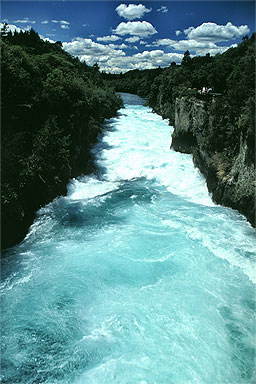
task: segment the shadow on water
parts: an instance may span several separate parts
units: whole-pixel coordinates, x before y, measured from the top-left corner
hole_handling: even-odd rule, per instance
[[[87,198],[76,200],[66,197],[61,197],[55,200],[41,210],[37,212],[37,217],[26,239],[16,246],[5,251],[3,261],[6,267],[9,265],[9,260],[12,260],[13,267],[5,268],[7,277],[9,273],[7,270],[15,268],[20,263],[18,254],[30,252],[31,246],[41,247],[40,243],[44,241],[44,249],[46,249],[46,242],[51,248],[51,242],[56,243],[67,239],[67,238],[79,241],[79,239],[88,240],[94,232],[110,226],[116,226],[125,225],[129,214],[129,208],[134,205],[147,205],[152,203],[152,198],[156,199],[162,192],[163,187],[156,187],[153,182],[144,178],[136,178],[131,180],[123,180],[116,189],[99,195],[92,198]],[[103,181],[103,175],[98,180]]]
[[[61,328],[56,326],[56,324],[51,327],[43,323],[36,324],[33,322],[27,324],[26,327],[21,328],[16,340],[17,345],[21,355],[16,361],[11,361],[7,358],[2,358],[2,368],[8,373],[2,383],[15,383],[19,384],[24,383],[41,383],[45,382],[50,383],[72,383],[72,379],[80,372],[91,368],[99,363],[102,359],[103,352],[98,343],[87,343],[85,348],[84,343],[78,342],[83,340],[83,334],[80,330],[80,326],[76,320],[75,316],[69,316],[69,321]],[[2,345],[8,350],[9,346]],[[65,380],[69,375],[69,381]]]
[[[60,225],[74,228],[83,226],[99,228],[116,224],[121,224],[126,218],[126,211],[129,207],[129,206],[134,204],[134,198],[136,198],[136,203],[141,204],[147,204],[151,203],[152,196],[160,193],[156,189],[151,187],[152,182],[148,181],[144,178],[125,181],[115,190],[99,195],[98,196],[88,200],[71,200],[66,198],[62,198],[55,202],[52,213]]]
[[[255,372],[256,356],[255,349],[251,346],[248,345],[248,329],[244,328],[240,320],[236,318],[232,311],[232,309],[226,306],[222,306],[219,311],[225,323],[225,327],[229,342],[230,342],[232,354],[231,358],[234,362],[234,364],[239,370],[241,378],[249,382],[254,379]],[[255,310],[255,302],[251,300],[250,302],[244,302],[244,309],[247,311]]]

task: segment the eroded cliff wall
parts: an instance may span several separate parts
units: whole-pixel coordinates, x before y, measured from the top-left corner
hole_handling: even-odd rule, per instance
[[[255,227],[255,183],[256,178],[254,152],[254,142],[240,132],[239,142],[234,146],[232,140],[222,142],[222,137],[221,132],[215,132],[219,127],[215,123],[218,118],[218,107],[221,103],[221,97],[210,96],[202,99],[183,97],[176,99],[175,108],[175,127],[172,139],[172,147],[174,150],[186,153],[192,153],[194,163],[206,177],[208,189],[212,193],[212,197],[215,202],[236,209],[245,216],[251,224]],[[225,125],[225,120],[224,118],[222,127],[223,133],[231,127]],[[219,141],[215,141],[217,136]]]

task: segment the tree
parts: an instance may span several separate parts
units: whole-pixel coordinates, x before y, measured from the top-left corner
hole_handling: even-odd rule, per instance
[[[188,66],[190,65],[191,61],[190,52],[187,50],[184,54],[184,56],[182,60],[182,64],[181,62],[182,65],[187,67]]]

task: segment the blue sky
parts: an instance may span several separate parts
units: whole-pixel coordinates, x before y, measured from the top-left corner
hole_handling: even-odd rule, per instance
[[[141,69],[167,66],[173,61],[180,63],[184,53],[188,49],[192,55],[200,55],[221,53],[240,42],[245,34],[251,35],[255,30],[255,1],[138,1],[115,1],[1,1],[1,22],[8,22],[12,29],[18,28],[25,29],[34,28],[44,38],[53,41],[62,41],[64,49],[91,65],[97,62],[102,70],[109,72],[119,72],[137,68]]]

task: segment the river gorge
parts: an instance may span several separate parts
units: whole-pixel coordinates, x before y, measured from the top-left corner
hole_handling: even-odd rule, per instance
[[[37,217],[23,242],[5,251],[2,263],[2,383],[93,384],[154,384],[181,384],[185,383],[212,384],[247,384],[255,382],[255,231],[243,216],[236,211],[213,203],[204,178],[194,166],[191,155],[170,150],[170,140],[173,129],[168,122],[152,112],[138,96],[123,94],[124,106],[117,117],[109,119],[93,151],[96,172],[70,181],[67,195],[56,199],[38,211]]]

